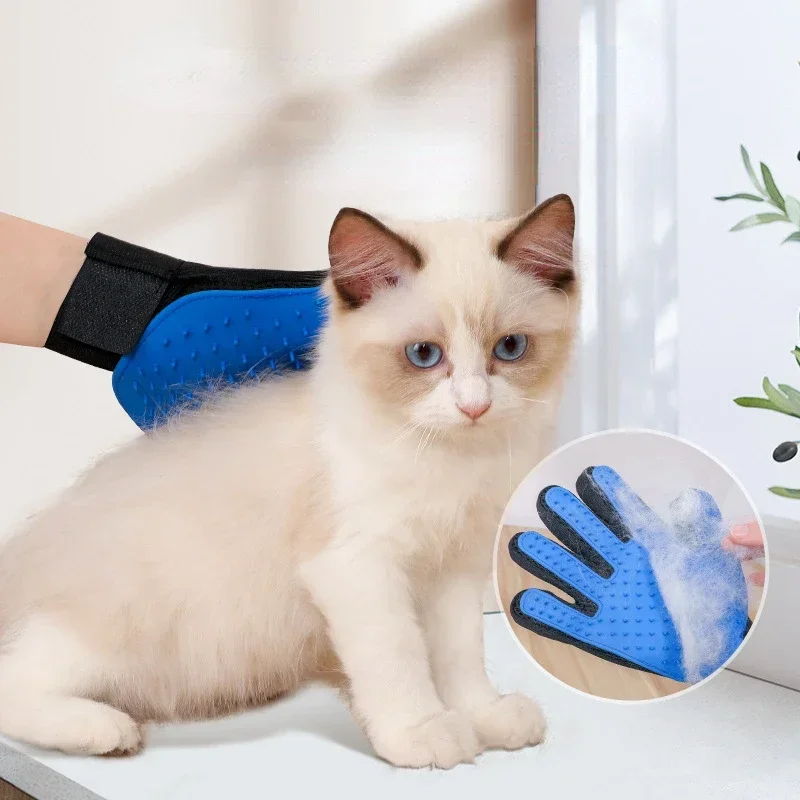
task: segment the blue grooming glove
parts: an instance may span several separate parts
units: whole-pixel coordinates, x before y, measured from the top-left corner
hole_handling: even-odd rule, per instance
[[[575,604],[566,603],[548,591],[532,589],[521,592],[512,600],[511,613],[517,623],[541,635],[576,646],[603,659],[684,682],[704,678],[718,669],[732,656],[749,629],[746,583],[738,560],[720,548],[722,517],[710,494],[688,489],[671,505],[672,531],[609,466],[586,469],[577,482],[578,497],[562,487],[552,486],[541,491],[536,507],[544,524],[565,547],[535,532],[518,533],[508,545],[511,558],[526,570],[569,595]],[[661,566],[677,578],[683,597],[714,595],[716,605],[704,620],[708,635],[715,638],[712,657],[697,664],[695,641],[682,641],[655,573],[663,574]],[[687,672],[687,655],[692,656],[692,673]],[[669,538],[678,536],[681,542],[671,542]],[[672,563],[677,552],[679,563]]]
[[[222,290],[202,291],[182,297],[165,308],[152,319],[134,349],[119,360],[113,372],[112,384],[115,395],[125,411],[144,430],[164,421],[174,409],[191,404],[195,392],[203,392],[223,382],[231,384],[252,378],[265,371],[278,372],[308,367],[310,351],[323,320],[326,302],[319,286],[238,291]]]
[[[262,372],[304,368],[324,315],[326,301],[321,287],[328,271],[299,272],[264,269],[229,269],[188,262],[99,233],[87,243],[84,260],[56,316],[45,346],[56,352],[103,369],[113,370],[112,387],[125,412],[144,430],[166,419],[175,409],[193,404],[197,396],[222,384],[250,379]]]

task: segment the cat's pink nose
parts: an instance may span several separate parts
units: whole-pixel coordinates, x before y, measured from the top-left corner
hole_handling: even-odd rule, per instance
[[[492,401],[484,402],[472,404],[458,405],[460,411],[474,421],[475,421],[488,411]]]

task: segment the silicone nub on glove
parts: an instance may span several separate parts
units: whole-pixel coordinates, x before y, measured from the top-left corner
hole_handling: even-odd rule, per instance
[[[539,634],[577,647],[608,661],[681,681],[691,680],[685,665],[683,644],[653,568],[651,553],[665,536],[682,535],[689,554],[681,568],[687,593],[711,576],[724,577],[728,587],[726,608],[716,623],[724,640],[713,661],[700,665],[699,678],[706,677],[721,667],[734,653],[749,629],[745,578],[737,559],[720,548],[721,515],[712,497],[703,491],[687,490],[672,506],[674,533],[609,466],[585,469],[575,485],[580,499],[563,487],[549,486],[540,493],[536,507],[543,522],[563,546],[533,531],[517,534],[508,545],[511,558],[526,570],[570,596],[574,603],[567,603],[548,591],[530,588],[514,597],[510,610],[515,622]]]

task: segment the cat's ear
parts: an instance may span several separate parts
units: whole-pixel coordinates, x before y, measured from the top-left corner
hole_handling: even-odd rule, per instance
[[[329,255],[332,281],[340,298],[349,308],[358,308],[368,301],[379,289],[395,285],[404,277],[418,271],[422,265],[421,255],[415,246],[371,216],[355,208],[343,208],[338,212],[331,229],[329,239]]]
[[[575,228],[575,213],[573,203],[567,195],[562,194],[553,197],[538,206],[522,218],[497,246],[496,255],[502,260],[515,268],[533,275],[553,288],[566,289],[573,284],[575,277],[573,258],[573,243]]]

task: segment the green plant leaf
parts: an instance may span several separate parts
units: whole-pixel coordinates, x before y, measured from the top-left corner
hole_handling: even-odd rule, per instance
[[[795,226],[800,227],[800,201],[793,196],[787,195],[785,198],[785,208],[786,214],[789,219]]]
[[[744,165],[753,184],[759,193],[763,195],[765,191],[757,177],[748,152],[744,145],[740,145],[740,152]]]
[[[749,217],[741,221],[732,227],[729,231],[733,232],[745,229],[759,225],[782,221],[783,222],[788,221],[785,215],[776,213],[761,213]]]
[[[795,358],[799,366],[800,366],[800,347],[796,346],[792,351]]]
[[[767,165],[762,162],[760,165],[765,187],[770,198],[774,205],[775,205],[783,211],[785,211],[785,201],[782,195],[778,189],[771,172]]]
[[[796,403],[782,393],[779,389],[772,385],[768,378],[764,377],[762,384],[763,389],[769,400],[782,412],[800,418],[800,403]]]
[[[786,395],[790,401],[796,404],[800,404],[800,394],[797,390],[790,386],[785,384],[778,384],[778,389]]]
[[[776,411],[782,411],[768,399],[759,397],[746,397],[739,397],[734,399],[734,403],[743,407],[758,408]]]
[[[740,199],[758,202],[764,202],[763,197],[750,193],[742,192],[744,193],[738,193],[726,196],[716,196],[714,199],[718,201],[726,201]]]
[[[793,489],[785,487],[773,486],[769,487],[769,491],[781,497],[792,499],[800,499],[800,489]]]
[[[800,241],[800,231],[796,231],[788,236],[783,242],[784,244],[788,242],[796,241]]]

